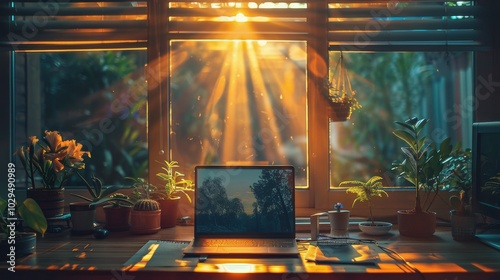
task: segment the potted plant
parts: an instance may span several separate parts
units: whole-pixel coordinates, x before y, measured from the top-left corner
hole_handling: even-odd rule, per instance
[[[156,192],[153,192],[153,198],[158,201],[162,210],[161,227],[164,228],[174,227],[176,224],[178,213],[180,197],[179,194],[183,194],[191,204],[192,200],[188,193],[194,191],[193,187],[194,185],[192,181],[183,178],[185,175],[173,169],[179,167],[179,166],[177,161],[170,161],[165,160],[162,164],[162,169],[164,172],[157,173],[156,176],[164,183],[163,188],[159,188]]]
[[[472,187],[472,154],[471,149],[465,149],[464,151],[459,143],[456,148],[452,151],[451,156],[443,171],[447,179],[447,185],[450,191],[458,192],[458,195],[454,195],[449,198],[449,201],[452,208],[450,212],[450,220],[452,236],[454,240],[461,241],[466,241],[474,238],[476,229],[476,217],[472,211],[471,198],[470,194]]]
[[[328,108],[328,114],[331,121],[344,121],[350,118],[352,112],[357,109],[362,108],[355,97],[356,93],[352,88],[344,62],[342,52],[340,52],[339,59],[334,69],[331,73],[332,78],[325,83],[328,90],[328,94],[326,97],[329,105]]]
[[[79,194],[70,194],[76,197],[81,198],[84,202],[76,202],[70,203],[70,207],[72,226],[72,234],[89,234],[93,232],[94,228],[95,220],[96,206],[107,203],[114,202],[128,203],[127,199],[119,197],[114,198],[109,196],[123,187],[117,186],[112,186],[105,189],[101,180],[95,176],[92,176],[92,185],[79,173],[77,172],[78,176],[83,180],[90,195],[90,198]]]
[[[392,227],[392,224],[387,222],[374,221],[372,211],[373,197],[382,197],[382,195],[388,196],[387,192],[384,191],[382,182],[383,178],[379,176],[373,176],[366,182],[355,180],[348,181],[344,181],[339,184],[339,187],[349,186],[346,190],[347,193],[353,193],[357,195],[352,204],[352,208],[357,201],[362,202],[368,201],[369,213],[369,222],[360,222],[359,227],[362,232],[372,235],[382,235],[388,233]]]
[[[10,199],[6,200],[0,197],[0,259],[5,260],[14,259],[33,253],[36,249],[36,232],[30,232],[18,231],[18,220],[22,220],[22,225],[27,227],[41,234],[43,237],[47,229],[47,221],[40,207],[33,199],[29,198],[25,199],[22,203],[16,203],[14,199]],[[16,218],[17,221],[13,221],[12,218]]]
[[[333,209],[327,212],[329,219],[331,228],[330,233],[333,237],[348,237],[348,231],[350,214],[350,210],[342,210],[344,207],[342,203],[338,202],[334,204]]]
[[[134,178],[126,177],[129,179],[133,180],[135,189],[134,192],[134,199],[135,201],[131,212],[130,225],[130,232],[137,234],[150,234],[158,232],[161,228],[161,211],[159,203],[155,200],[150,198],[151,192],[155,191],[155,187],[142,178]],[[145,193],[141,194],[141,189]]]
[[[423,135],[428,119],[419,119],[415,117],[402,122],[395,122],[402,129],[396,129],[393,133],[396,137],[404,141],[408,145],[401,148],[404,156],[404,161],[393,163],[393,170],[396,170],[400,176],[415,186],[415,204],[413,209],[398,211],[398,221],[399,231],[401,235],[417,237],[428,237],[433,235],[435,231],[436,212],[429,211],[438,194],[443,185],[445,179],[442,173],[444,166],[450,158],[452,147],[450,138],[446,138],[439,146]]]
[[[121,193],[116,193],[109,196],[110,200],[106,202],[108,205],[103,206],[105,217],[105,228],[111,231],[124,231],[129,229],[130,225],[130,214],[134,203],[131,201],[129,197]]]
[[[40,206],[46,218],[59,216],[64,214],[64,184],[77,170],[85,168],[83,156],[86,155],[90,158],[90,152],[82,151],[82,144],[78,143],[74,140],[64,140],[58,131],[45,131],[45,136],[39,141],[36,136],[29,137],[28,144],[17,149],[16,153],[24,168],[30,185],[27,192],[27,196],[34,199]],[[42,181],[37,181],[37,173]]]

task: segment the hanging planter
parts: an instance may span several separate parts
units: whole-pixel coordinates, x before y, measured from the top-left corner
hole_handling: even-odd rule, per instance
[[[332,79],[326,82],[326,86],[328,89],[328,94],[327,98],[328,104],[328,114],[330,121],[335,122],[345,121],[350,119],[351,113],[355,110],[361,108],[361,106],[355,97],[356,92],[352,88],[344,62],[342,51],[332,74]]]

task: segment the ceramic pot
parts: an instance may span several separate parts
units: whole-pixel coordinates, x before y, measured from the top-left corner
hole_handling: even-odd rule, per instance
[[[470,216],[462,215],[457,215],[454,210],[450,210],[450,219],[452,236],[454,240],[459,241],[468,241],[474,239],[476,230],[476,218],[474,215]]]
[[[41,208],[43,213],[46,218],[58,217],[64,214],[64,189],[63,188],[59,189],[27,189],[27,197],[35,200]]]
[[[34,253],[36,250],[36,233],[32,232],[18,232],[15,236],[15,251],[11,253],[11,244],[8,244],[7,240],[0,240],[0,260],[4,261],[13,258],[15,262],[15,260],[24,256]]]
[[[349,223],[350,211],[348,210],[341,210],[340,212],[336,210],[331,210],[333,211],[328,211],[328,215],[331,229],[330,234],[331,235],[335,237],[348,237],[348,231]]]
[[[130,215],[132,207],[130,206],[113,207],[112,205],[108,205],[103,207],[104,212],[105,216],[105,228],[110,231],[114,232],[119,231],[125,231],[129,229],[130,225]]]
[[[152,234],[158,232],[161,228],[161,210],[144,211],[136,210],[131,210],[130,231],[136,234]]]
[[[90,205],[89,202],[76,202],[74,203],[70,203],[70,208],[72,227],[72,231],[71,229],[72,234],[79,235],[92,234],[95,226],[95,216],[96,212],[95,205]]]
[[[362,222],[358,225],[360,230],[364,233],[371,235],[382,235],[386,234],[390,231],[392,227],[392,223],[384,222],[374,221],[374,223],[367,221],[369,222]]]
[[[398,216],[398,225],[400,234],[404,236],[415,237],[429,237],[433,235],[435,231],[436,221],[436,212],[427,212],[417,213],[407,210],[400,210],[397,212]]]
[[[180,197],[175,197],[171,199],[159,200],[158,199],[159,206],[160,204],[161,214],[161,228],[168,228],[175,227],[177,223],[178,208],[179,206]]]

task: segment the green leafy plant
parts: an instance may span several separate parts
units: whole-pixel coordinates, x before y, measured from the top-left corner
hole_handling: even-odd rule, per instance
[[[156,176],[164,182],[164,188],[156,194],[160,194],[160,198],[167,199],[171,199],[176,196],[176,194],[180,193],[184,194],[190,203],[192,201],[190,197],[187,192],[194,191],[194,183],[190,180],[185,179],[179,177],[184,177],[185,175],[177,171],[174,171],[174,168],[180,167],[179,166],[177,161],[170,161],[165,160],[162,164],[162,169],[164,172],[157,173]]]
[[[357,195],[352,204],[353,208],[356,202],[363,202],[367,201],[369,208],[369,219],[371,220],[371,224],[374,225],[374,221],[372,213],[372,198],[376,196],[381,197],[384,195],[388,196],[387,192],[384,191],[382,182],[383,178],[378,176],[372,176],[369,180],[365,182],[357,180],[344,181],[339,184],[339,187],[349,186],[346,190],[347,193],[353,193]]]
[[[95,176],[91,177],[93,184],[91,185],[81,174],[77,172],[78,176],[83,180],[89,193],[91,198],[78,194],[70,194],[89,202],[94,205],[98,205],[108,203],[118,203],[120,202],[125,204],[132,205],[132,203],[129,198],[118,196],[110,196],[124,187],[118,186],[113,186],[104,188],[101,180]]]
[[[139,177],[125,177],[125,179],[133,181],[133,185],[132,185],[134,189],[130,199],[134,202],[138,201],[140,199],[145,198],[150,199],[152,193],[153,193],[157,192],[157,188],[152,184],[149,183],[146,179]]]
[[[352,89],[351,83],[345,65],[342,52],[341,52],[337,63],[335,67],[331,72],[331,80],[326,80],[325,85],[328,90],[328,94],[327,99],[332,103],[342,103],[351,108],[351,112],[357,109],[362,108],[358,101],[355,97],[356,91]]]
[[[469,196],[467,196],[465,191],[461,190],[458,196],[454,195],[449,198],[450,204],[455,211],[455,214],[464,216],[468,216],[472,215],[472,213],[471,200]]]
[[[437,144],[429,140],[424,134],[424,129],[429,119],[419,119],[415,117],[402,122],[396,121],[395,123],[402,129],[396,129],[393,133],[396,137],[404,141],[409,146],[401,147],[404,157],[404,161],[393,163],[393,170],[397,171],[399,175],[415,186],[415,206],[413,211],[419,213],[424,212],[428,212],[443,185],[445,177],[442,173],[445,164],[449,161],[451,152],[453,148],[451,144],[451,139],[447,138],[442,141],[438,150]],[[424,198],[421,197],[420,191],[424,192]]]
[[[445,166],[443,172],[446,178],[445,185],[449,191],[458,192],[458,195],[454,195],[449,198],[450,205],[455,210],[455,214],[460,215],[465,215],[469,216],[472,215],[471,197],[472,179],[472,153],[471,149],[462,149],[461,143],[457,145],[450,155],[450,159]]]
[[[24,224],[25,225],[30,228],[41,234],[43,237],[47,229],[47,222],[45,217],[37,202],[30,198],[25,199],[22,203],[15,205],[16,210],[8,209],[8,201],[0,197],[0,232],[8,235],[9,231],[10,225],[13,221],[8,221],[7,218],[18,217],[22,219]],[[17,211],[14,213],[9,211]]]

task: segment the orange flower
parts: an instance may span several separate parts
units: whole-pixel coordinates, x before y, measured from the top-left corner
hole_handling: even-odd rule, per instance
[[[36,145],[39,140],[36,136],[32,136],[28,137],[30,145],[34,146],[35,145]]]
[[[86,151],[82,151],[82,144],[78,143],[77,144],[75,140],[71,140],[71,144],[69,145],[68,146],[67,150],[68,154],[68,158],[71,164],[73,164],[78,163],[83,161],[83,155],[87,154],[86,155],[90,158],[91,156],[90,152]],[[84,166],[83,164],[82,169]]]
[[[86,153],[90,156],[90,152],[84,152],[80,151],[82,145],[80,144],[77,145],[75,140],[68,140],[62,141],[61,135],[56,131],[45,131],[45,138],[49,144],[49,151],[44,154],[44,159],[53,161],[53,167],[56,172],[60,172],[65,168],[64,161],[67,157],[72,165],[77,162],[83,161],[82,155]],[[84,165],[82,164],[79,169],[84,168]]]
[[[45,137],[44,138],[48,141],[50,150],[52,152],[58,151],[57,150],[61,143],[62,141],[62,137],[59,133],[58,131],[47,131],[46,129],[45,133]]]

